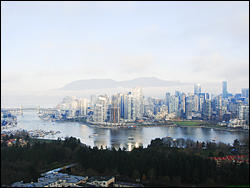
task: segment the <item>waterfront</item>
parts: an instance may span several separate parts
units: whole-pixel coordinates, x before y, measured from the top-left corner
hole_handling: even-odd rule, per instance
[[[137,129],[108,129],[92,127],[84,124],[74,123],[66,123],[48,122],[44,122],[38,117],[36,112],[24,112],[22,117],[17,115],[17,126],[10,128],[4,130],[4,131],[20,129],[21,128],[28,131],[33,130],[40,129],[48,132],[52,131],[56,132],[59,131],[61,132],[55,135],[50,134],[43,137],[45,139],[56,139],[59,137],[63,140],[66,136],[79,138],[81,142],[92,147],[97,146],[99,149],[102,145],[103,148],[107,147],[109,148],[113,147],[116,149],[126,147],[130,151],[134,146],[136,147],[140,146],[147,147],[151,140],[157,138],[162,138],[168,135],[175,139],[179,138],[183,138],[185,139],[189,138],[195,141],[212,141],[216,137],[220,137],[215,142],[233,143],[235,139],[241,140],[242,138],[249,137],[249,132],[235,132],[221,131],[209,128],[185,127],[152,127]],[[133,140],[129,139],[129,137],[133,137]]]

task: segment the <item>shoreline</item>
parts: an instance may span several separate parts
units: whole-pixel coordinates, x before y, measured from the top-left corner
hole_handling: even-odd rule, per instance
[[[102,126],[91,124],[81,123],[83,124],[93,128],[97,128],[112,129],[140,129],[144,128],[159,127],[182,127],[189,128],[187,127],[196,128],[204,128],[213,129],[217,131],[221,131],[238,132],[249,132],[249,130],[245,129],[240,130],[236,129],[228,128],[213,126],[208,126],[200,125],[202,126],[196,125],[168,125],[170,124],[162,125],[134,125],[137,127],[120,126]]]

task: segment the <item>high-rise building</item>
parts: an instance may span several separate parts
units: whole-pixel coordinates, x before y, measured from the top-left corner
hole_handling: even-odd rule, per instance
[[[90,105],[89,103],[90,109],[92,109],[93,110],[96,103],[96,95],[95,94],[91,94],[90,97]]]
[[[198,95],[195,95],[191,93],[190,92],[188,96],[187,96],[192,102],[192,111],[198,111],[199,109],[199,99]]]
[[[113,123],[120,123],[121,110],[120,103],[120,99],[119,94],[114,94],[116,95],[112,95],[111,100],[110,116],[110,122]]]
[[[106,122],[107,118],[107,114],[108,102],[109,102],[108,97],[107,95],[99,95],[97,99],[96,104],[94,106],[94,121],[99,122]]]
[[[168,91],[166,94],[166,106],[168,107],[168,111],[169,113],[169,109],[170,99],[170,93]]]
[[[249,98],[249,88],[242,88],[242,97]]]
[[[133,119],[134,121],[135,119],[133,116],[134,111],[133,102],[134,104],[133,95],[130,93],[132,92],[129,92],[125,94],[124,97],[124,119],[131,120]]]
[[[202,106],[205,99],[203,95],[199,95],[199,111],[202,111]]]
[[[83,115],[87,115],[87,109],[89,104],[89,100],[86,98],[81,98],[79,101],[79,112],[81,116]]]
[[[245,123],[249,125],[249,106],[241,105],[239,107],[239,118],[240,120],[244,120],[247,122]]]
[[[209,99],[205,99],[204,103],[203,101],[202,110],[202,118],[205,119],[211,119],[212,113],[211,104],[211,100]]]
[[[223,81],[223,87],[222,92],[222,96],[224,99],[228,97],[227,86],[227,82],[225,81]]]
[[[181,98],[181,108],[183,111],[184,114],[185,112],[185,102],[186,94],[184,93],[182,93]]]
[[[178,110],[179,98],[175,96],[171,96],[170,98],[169,109],[169,113],[170,113],[174,112]]]
[[[143,104],[143,97],[142,86],[137,86],[139,87],[134,87],[133,90],[133,97],[135,101],[134,106],[135,114],[135,118],[141,119],[143,116],[143,109],[144,111]]]
[[[192,100],[190,98],[186,97],[185,105],[186,103],[185,108],[185,115],[186,119],[191,120],[192,118]]]
[[[215,111],[217,115],[217,116],[220,120],[222,117],[222,100],[221,95],[216,96],[213,100],[213,111]]]
[[[195,95],[199,95],[201,92],[201,84],[194,84],[194,93]]]

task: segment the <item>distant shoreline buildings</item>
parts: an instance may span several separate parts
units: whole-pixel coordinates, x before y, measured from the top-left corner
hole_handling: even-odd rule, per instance
[[[194,93],[184,93],[176,90],[174,96],[167,92],[164,99],[159,99],[156,97],[147,97],[143,96],[143,90],[142,86],[134,87],[132,92],[121,93],[122,92],[111,95],[111,97],[105,94],[97,96],[93,94],[89,98],[82,98],[78,99],[74,96],[66,96],[54,109],[49,116],[50,117],[57,121],[62,121],[76,119],[80,121],[85,121],[88,123],[102,125],[116,125],[114,126],[124,125],[129,122],[142,122],[147,123],[156,121],[183,120],[203,120],[223,122],[232,127],[242,127],[245,129],[249,129],[249,88],[242,88],[242,93],[231,94],[227,92],[227,82],[223,80],[222,87],[222,94],[218,95],[214,95],[209,93],[202,93],[201,88],[201,84],[194,84]],[[2,124],[7,120],[2,118]]]
[[[142,86],[134,87],[132,92],[114,94],[110,97],[105,94],[97,97],[93,93],[90,97],[90,99],[84,98],[77,99],[73,96],[66,96],[61,103],[56,106],[57,112],[55,116],[58,119],[72,118],[78,116],[82,116],[86,117],[87,121],[95,124],[120,125],[127,122],[163,120],[166,121],[176,119],[181,119],[192,120],[196,119],[205,120],[212,120],[228,122],[231,120],[237,119],[241,120],[241,124],[247,125],[249,126],[249,88],[242,88],[242,93],[238,93],[234,95],[227,92],[227,81],[222,81],[222,95],[215,95],[208,93],[201,93],[201,84],[194,84],[194,93],[191,92],[187,94],[176,90],[174,96],[167,92],[165,99],[159,99],[155,97],[147,97],[143,96],[143,90]]]

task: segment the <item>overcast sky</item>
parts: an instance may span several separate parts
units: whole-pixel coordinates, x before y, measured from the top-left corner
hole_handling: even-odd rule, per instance
[[[221,94],[222,81],[228,81],[228,91],[232,93],[240,93],[242,87],[249,87],[249,2],[168,2],[84,2],[80,1],[74,2],[52,2],[48,1],[18,2],[14,1],[8,2],[1,1],[1,102],[8,108],[7,101],[15,101],[19,95],[26,96],[33,94],[40,95],[49,95],[51,89],[57,89],[75,80],[101,78],[107,78],[119,81],[132,79],[140,77],[156,77],[163,80],[177,80],[181,82],[200,83],[204,86],[216,82],[220,88],[207,87],[208,91],[204,91],[202,86],[202,92]],[[162,89],[162,99],[168,89]]]

